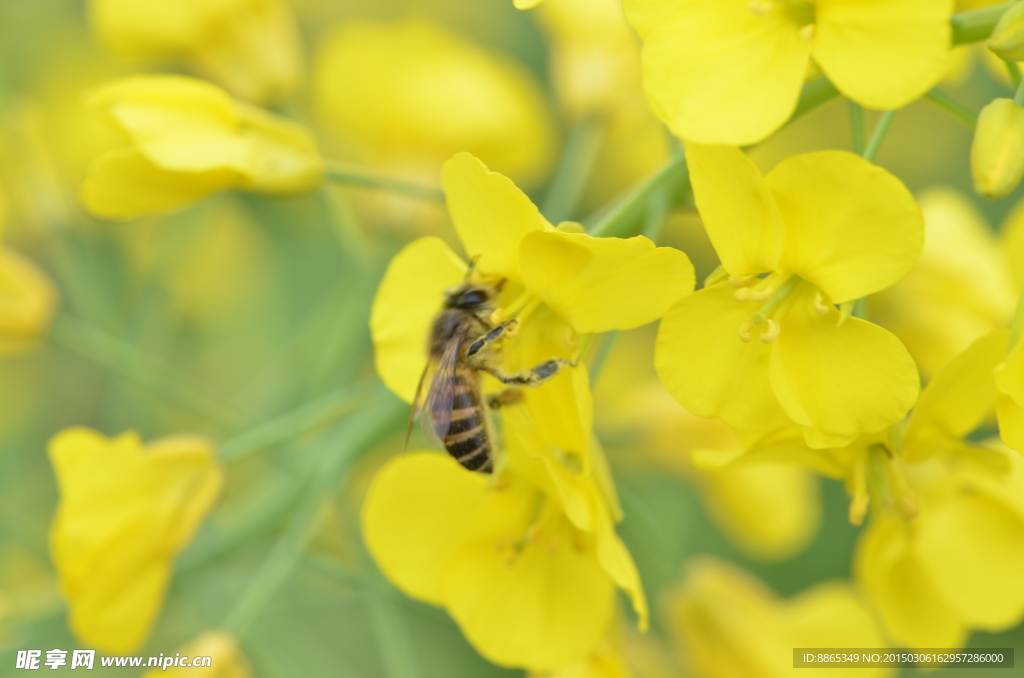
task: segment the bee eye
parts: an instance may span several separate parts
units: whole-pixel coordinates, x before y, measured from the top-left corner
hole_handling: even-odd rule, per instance
[[[479,291],[469,291],[462,296],[461,305],[467,307],[473,307],[483,305],[486,301],[485,295]]]

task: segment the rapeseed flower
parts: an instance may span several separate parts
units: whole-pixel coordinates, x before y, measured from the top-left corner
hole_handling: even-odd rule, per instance
[[[179,76],[136,76],[111,83],[90,93],[89,102],[130,138],[133,145],[106,153],[94,161],[80,189],[80,199],[88,211],[101,218],[126,219],[177,210],[210,194],[229,188],[278,195],[305,192],[320,183],[323,163],[312,137],[301,126],[239,101],[234,101],[222,90],[208,82]]]
[[[49,451],[61,496],[50,532],[51,552],[62,592],[69,606],[69,626],[83,645],[116,654],[128,654],[144,644],[161,607],[171,578],[174,556],[187,544],[219,495],[224,480],[210,444],[203,439],[185,436],[167,437],[145,445],[134,432],[109,439],[90,429],[74,428],[62,431],[51,440]]]
[[[829,151],[788,158],[764,178],[739,149],[689,144],[687,155],[696,203],[723,266],[723,273],[700,291],[680,300],[662,319],[655,356],[657,372],[675,398],[695,415],[720,418],[735,428],[748,431],[771,431],[795,422],[810,445],[817,448],[842,446],[862,433],[880,430],[903,417],[915,401],[920,382],[913,360],[896,337],[878,326],[850,315],[854,301],[891,285],[910,268],[923,248],[923,216],[905,186],[889,173],[850,153]]]
[[[612,621],[616,585],[630,595],[642,628],[647,624],[647,605],[631,555],[614,532],[611,510],[592,475],[565,461],[565,456],[542,442],[519,407],[504,413],[507,449],[503,472],[497,482],[467,471],[446,455],[418,451],[394,458],[375,476],[363,508],[363,529],[367,545],[387,577],[409,596],[446,608],[478,651],[495,664],[548,672],[582,660],[596,647]]]
[[[868,107],[881,110],[901,108],[925,93],[941,79],[947,67],[953,0],[889,0],[885,2],[847,2],[835,0],[625,0],[627,17],[644,42],[643,55],[646,93],[655,112],[679,137],[703,143],[750,144],[760,141],[779,128],[794,112],[802,85],[812,64],[820,69],[845,96]]]
[[[555,137],[550,111],[539,83],[527,69],[436,24],[413,20],[392,24],[363,21],[345,23],[327,36],[316,61],[314,100],[327,132],[339,140],[344,155],[388,172],[432,183],[436,183],[441,165],[456,152],[467,151],[520,184],[535,184],[547,174],[552,162]]]
[[[716,559],[706,557],[691,561],[684,582],[667,600],[666,611],[674,639],[679,643],[684,659],[694,674],[710,678],[772,678],[789,673],[794,647],[883,647],[887,645],[869,610],[846,581],[823,582],[790,599],[781,599],[763,584],[735,566]],[[894,673],[891,668],[861,669],[861,675],[888,676]]]
[[[684,253],[668,248],[657,248],[644,236],[627,239],[590,237],[573,223],[554,228],[510,180],[488,169],[477,159],[465,153],[454,156],[443,168],[443,183],[454,227],[468,256],[476,261],[475,274],[494,281],[505,279],[498,315],[503,321],[515,316],[521,321],[515,337],[502,350],[505,368],[514,372],[553,358],[575,359],[580,351],[582,335],[636,327],[657,320],[673,302],[690,292],[694,283],[692,266]],[[391,262],[374,301],[371,323],[377,369],[388,388],[411,403],[426,362],[426,344],[431,321],[440,310],[444,290],[463,281],[468,266],[439,238],[426,237],[408,244]],[[545,443],[582,454],[590,447],[592,410],[585,369],[567,369],[539,388],[524,388],[525,402]]]
[[[96,0],[91,0],[89,7],[91,23],[101,42],[116,55],[136,59],[185,63],[200,74],[224,86],[234,94],[249,101],[265,102],[290,92],[299,82],[302,72],[302,57],[297,28],[286,0]]]

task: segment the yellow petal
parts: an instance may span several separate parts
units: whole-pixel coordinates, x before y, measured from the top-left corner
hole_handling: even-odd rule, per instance
[[[898,109],[918,98],[940,81],[946,70],[951,36],[950,19],[953,9],[953,0],[818,0],[813,55],[823,70],[843,94],[864,105],[878,109]]]
[[[1024,338],[1018,338],[1017,342],[1010,350],[1004,361],[996,367],[993,373],[997,389],[1003,394],[1011,398],[1018,407],[1024,407]]]
[[[535,231],[523,238],[520,255],[524,285],[582,334],[631,329],[659,319],[673,303],[693,290],[695,281],[692,264],[683,252],[669,247],[655,247],[651,241],[641,236],[628,239],[612,238],[595,238],[585,234]]]
[[[509,534],[508,546],[498,546],[492,541],[479,540],[467,546],[454,561],[446,577],[445,594],[449,610],[467,638],[484,657],[499,665],[524,667],[536,671],[550,671],[581,659],[597,645],[612,619],[614,589],[612,581],[594,557],[592,537],[574,530],[560,514],[552,512],[540,521],[534,540],[513,547],[517,535]]]
[[[1016,625],[1024,614],[1024,579],[1020,575],[1024,565],[1024,516],[988,496],[966,493],[929,507],[914,522],[922,566],[963,623],[993,631],[1001,631]]]
[[[1024,162],[1021,158],[1024,153],[1024,110],[1010,98],[997,98],[986,105],[979,115],[971,148],[970,158],[975,191],[980,195],[990,198],[1003,198],[1014,190],[1024,176]]]
[[[894,333],[905,343],[926,376],[934,375],[952,358],[968,348],[972,342],[998,327],[1006,325],[1012,314],[1014,301],[1012,281],[1004,249],[1000,248],[986,220],[967,196],[953,189],[940,187],[926,190],[917,197],[926,222],[925,244],[920,258],[905,276],[894,285],[871,299],[870,312],[874,320]]]
[[[524,237],[532,231],[552,228],[529,198],[507,178],[490,170],[480,161],[467,153],[459,153],[446,162],[442,171],[442,181],[451,217],[457,233],[470,258],[479,257],[478,268],[484,274],[520,281],[520,245]]]
[[[795,108],[808,64],[810,45],[799,37],[800,27],[781,11],[760,15],[752,11],[748,0],[692,0],[683,3],[664,0],[632,0],[626,3],[627,15],[643,39],[644,88],[654,112],[677,136],[697,142],[748,145],[762,140],[782,125]]]
[[[736,302],[733,297],[734,290],[729,284],[720,284],[686,296],[666,313],[659,330],[655,358],[657,372],[674,398],[692,413],[704,417],[717,417],[738,428],[766,430],[782,427],[788,420],[772,392],[769,380],[769,346],[755,340],[745,343],[739,339],[739,330],[757,308],[757,304]]]
[[[143,678],[193,678],[198,675],[206,675],[210,678],[250,678],[252,672],[248,662],[240,647],[236,638],[222,631],[207,631],[183,646],[173,655],[167,654],[165,660],[176,660],[179,654],[182,661],[196,661],[208,658],[210,663],[204,666],[191,667],[179,667],[173,666],[150,669],[143,674]]]
[[[211,507],[224,481],[209,444],[199,438],[179,437],[158,441],[144,450],[136,434],[128,433],[109,440],[89,429],[67,429],[50,442],[50,454],[61,496],[50,534],[51,550],[63,593],[70,607],[69,625],[83,644],[111,653],[126,654],[143,645],[162,604],[170,578],[173,556],[187,543]]]
[[[783,244],[783,226],[781,217],[772,194],[758,170],[745,154],[737,148],[722,146],[704,146],[688,142],[686,156],[696,204],[709,237],[726,271],[733,276],[742,277],[777,270]]]
[[[257,108],[242,104],[236,104],[242,125],[239,135],[244,149],[244,161],[235,168],[243,175],[238,187],[246,190],[274,194],[286,194],[306,191],[314,187],[321,181],[324,162],[319,154],[316,142],[310,132],[300,125]]]
[[[114,121],[138,146],[151,162],[167,170],[202,172],[243,164],[245,150],[235,132],[239,122],[234,103],[228,94],[211,83],[192,78],[166,75],[162,76],[140,76],[119,80],[92,91],[89,95],[89,104],[106,112]]]
[[[48,328],[57,302],[57,293],[52,283],[43,272],[27,259],[10,249],[0,248],[0,353],[21,351],[36,346]]]
[[[129,148],[112,151],[98,158],[92,163],[80,189],[80,200],[88,211],[99,218],[122,220],[132,219],[147,215],[166,213],[179,209],[229,186],[233,177],[232,173],[224,170],[199,173],[183,173],[164,170],[155,166],[138,150]]]
[[[431,323],[442,307],[445,289],[460,282],[464,278],[466,266],[441,239],[428,236],[410,243],[392,259],[379,287],[372,306],[370,323],[371,333],[375,349],[375,362],[378,373],[384,382],[394,393],[408,402],[412,402],[420,378],[427,363],[427,344]]]
[[[638,618],[638,627],[640,631],[647,631],[649,624],[649,609],[638,571],[630,553],[615,531],[610,517],[603,511],[598,525],[597,540],[597,556],[601,566],[619,588],[623,590],[631,601],[632,607]]]
[[[1008,396],[998,394],[996,410],[1001,438],[1008,447],[1024,454],[1024,409],[1018,405]]]
[[[315,103],[326,124],[325,131],[333,134],[367,163],[381,167],[389,174],[420,175],[423,182],[436,183],[441,165],[457,152],[469,152],[490,167],[524,185],[533,186],[547,174],[558,148],[552,117],[544,90],[533,72],[491,40],[481,45],[437,23],[420,18],[385,22],[348,19],[327,33],[317,56],[314,89]]]
[[[1001,328],[976,341],[965,351],[951,361],[937,373],[922,393],[909,420],[904,437],[907,460],[919,460],[928,456],[936,439],[958,441],[976,428],[990,414],[995,405],[996,391],[992,371],[1005,354],[1009,332]]]
[[[966,638],[966,630],[952,609],[935,588],[920,557],[913,550],[906,527],[899,518],[893,515],[882,515],[875,518],[859,539],[854,558],[854,571],[858,583],[879,616],[887,634],[894,642],[917,648],[961,647]]]
[[[538,386],[523,389],[525,403],[542,440],[549,445],[585,456],[590,445],[593,421],[593,404],[586,367],[581,364],[577,368],[565,367],[559,374]],[[505,367],[511,372],[528,369],[553,358],[575,359],[578,348],[574,332],[566,321],[543,306],[526,320],[513,342],[505,346]]]
[[[445,605],[444,582],[455,559],[461,551],[488,540],[492,551],[499,540],[499,535],[525,530],[529,520],[530,500],[523,501],[522,490],[516,489],[503,492],[490,486],[486,476],[468,472],[447,455],[428,452],[413,452],[396,456],[375,475],[363,505],[362,520],[364,538],[378,565],[392,583],[412,597],[437,605]]]
[[[1024,200],[1017,203],[1003,224],[1002,233],[1002,242],[1006,259],[1016,284],[1014,290],[1021,290],[1024,286]]]
[[[518,9],[529,9],[534,7],[541,3],[544,0],[514,0],[514,6]]]
[[[924,244],[924,218],[911,194],[901,181],[888,172],[851,153],[839,151],[823,151],[788,158],[777,165],[766,177],[785,224],[785,242],[781,267],[817,285],[828,297],[829,302],[839,304],[876,292],[894,283],[914,264]]]
[[[786,300],[787,307],[778,315],[782,333],[772,345],[770,372],[773,391],[786,412],[794,421],[828,435],[852,438],[861,433],[878,431],[903,418],[916,400],[919,390],[919,378],[915,364],[899,340],[889,332],[871,323],[851,317],[837,327],[838,312],[833,308],[823,316],[813,306],[814,289],[803,283]]]
[[[847,582],[827,581],[816,585],[789,600],[785,623],[794,647],[818,648],[831,647],[842,647],[879,648],[888,646],[872,612]],[[886,668],[860,669],[858,673],[879,677],[891,675],[892,671]]]
[[[703,495],[711,513],[724,532],[747,553],[764,560],[781,560],[799,553],[815,535],[821,520],[822,507],[816,478],[805,469],[777,464],[752,464],[735,465],[717,472],[702,474],[699,480]]]

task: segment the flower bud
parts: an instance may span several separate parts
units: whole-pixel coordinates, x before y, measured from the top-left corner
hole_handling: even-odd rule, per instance
[[[1024,1],[1018,1],[1003,14],[992,33],[987,46],[1001,58],[1010,61],[1024,61]]]
[[[971,150],[971,164],[975,190],[978,194],[991,198],[999,198],[1007,195],[1016,187],[1024,174],[1024,110],[1011,99],[1001,98],[992,101],[980,113]]]

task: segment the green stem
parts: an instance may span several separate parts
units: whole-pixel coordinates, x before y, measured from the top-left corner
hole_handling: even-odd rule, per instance
[[[238,416],[217,399],[201,390],[183,378],[169,365],[95,326],[60,313],[54,319],[50,329],[49,338],[53,344],[78,355],[146,389],[202,419],[227,427],[237,424]]]
[[[379,653],[387,678],[419,678],[422,674],[416,659],[416,654],[404,620],[397,606],[396,595],[379,577],[362,588],[369,614],[369,619],[377,644]]]
[[[1005,11],[1011,6],[1014,2],[1005,2],[997,5],[961,12],[953,15],[951,19],[952,31],[952,41],[954,45],[984,40],[990,37],[993,30]]]
[[[280,415],[256,427],[230,439],[219,446],[219,455],[222,462],[232,463],[274,445],[302,435],[312,429],[332,422],[365,398],[368,388],[366,383],[346,386],[286,413]]]
[[[924,95],[924,98],[931,102],[959,121],[972,129],[976,126],[977,120],[977,114],[942,91],[938,89],[933,89]]]
[[[882,113],[871,137],[862,155],[867,161],[873,161],[878,152],[883,141],[890,127],[896,112],[895,110],[889,110]]]
[[[863,108],[858,104],[852,100],[848,100],[848,107],[850,120],[853,150],[858,155],[863,155],[866,147],[866,132],[864,112]]]
[[[645,182],[635,188],[621,200],[590,229],[590,234],[596,237],[605,237],[618,235],[631,221],[639,219],[639,215],[647,206],[655,193],[681,186],[689,181],[689,175],[684,154],[678,154]]]
[[[601,345],[591,365],[589,374],[591,389],[597,381],[618,338],[619,332],[615,330],[605,334]]]
[[[1017,342],[1024,336],[1024,292],[1022,292],[1017,305],[1015,315],[1011,325],[1009,349],[1011,349],[1016,346]]]
[[[390,396],[385,402],[369,406],[363,416],[347,420],[330,435],[326,436],[319,447],[321,462],[315,466],[310,478],[308,491],[291,517],[283,533],[224,621],[222,628],[239,638],[243,637],[262,612],[277,590],[285,581],[300,558],[315,530],[322,507],[338,490],[345,473],[358,457],[376,445],[390,433],[405,414],[408,407],[401,401]]]
[[[658,241],[664,221],[671,207],[671,202],[670,197],[667,191],[663,190],[654,193],[649,200],[642,228],[640,234],[655,243]]]
[[[1002,61],[1004,63],[1011,80],[1013,87],[1018,88],[1020,87],[1022,81],[1022,77],[1020,69],[1016,62],[1005,60]]]
[[[606,126],[602,119],[590,116],[580,120],[572,130],[566,142],[559,166],[547,192],[541,213],[552,223],[557,224],[573,217],[580,198],[591,175],[603,139]]]
[[[444,202],[445,198],[443,190],[399,179],[384,176],[371,171],[334,162],[329,162],[324,171],[325,179],[339,183],[389,191],[410,197],[433,201]]]
[[[1014,99],[1015,103],[1019,106],[1024,107],[1024,80],[1021,80],[1018,84]]]

